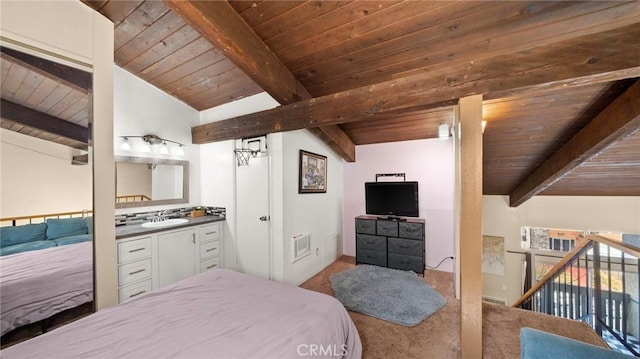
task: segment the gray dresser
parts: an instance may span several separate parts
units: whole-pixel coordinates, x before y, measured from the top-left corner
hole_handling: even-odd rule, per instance
[[[355,218],[356,236],[356,264],[369,264],[404,270],[411,270],[417,273],[424,274],[425,262],[425,219],[408,219],[404,221],[398,221],[379,219],[374,216],[359,216]]]

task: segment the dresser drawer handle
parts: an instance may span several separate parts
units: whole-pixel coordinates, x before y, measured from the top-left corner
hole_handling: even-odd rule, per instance
[[[206,235],[216,234],[217,232],[218,231],[215,231],[211,232],[207,232]]]
[[[419,228],[414,228],[409,227],[405,228],[405,231],[408,232],[417,232],[421,229]]]
[[[213,268],[217,266],[217,264],[214,264],[206,267],[207,270]]]
[[[400,263],[405,264],[410,264],[410,262],[406,261],[400,261]]]
[[[143,247],[141,248],[134,249],[127,251],[130,253],[131,253],[142,251],[146,249]]]
[[[411,247],[403,245],[402,245],[398,246],[403,249],[408,249]]]
[[[129,298],[133,298],[142,294],[146,293],[146,290],[142,290],[142,291],[136,293],[129,296]]]
[[[367,258],[370,259],[375,259],[376,257],[375,256],[367,255]]]
[[[208,249],[207,248],[206,252],[210,252],[215,250],[218,248],[216,247]]]
[[[145,271],[147,270],[145,269],[140,269],[136,271],[134,271],[129,273],[129,275],[133,275],[144,272]]]

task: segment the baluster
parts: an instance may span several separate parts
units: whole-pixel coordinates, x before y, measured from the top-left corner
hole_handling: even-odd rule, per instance
[[[573,262],[569,267],[570,292],[569,295],[569,318],[572,319],[576,319],[574,311],[575,307],[574,304],[574,294],[573,287],[574,289],[573,276],[574,269]]]
[[[603,313],[602,304],[601,281],[600,264],[600,245],[596,242],[593,246],[593,255],[594,289],[594,299],[595,329],[599,336],[602,336],[602,327],[601,322]]]
[[[612,293],[613,289],[612,288],[611,265],[611,247],[607,245],[607,254],[608,286],[608,320],[605,321],[609,327],[613,329],[615,326],[616,317],[614,317],[613,306]]]
[[[627,312],[626,289],[626,266],[625,268],[626,260],[624,251],[621,255],[622,258],[621,262],[622,284],[622,316],[621,314],[622,320],[621,324],[622,332],[622,337],[624,342],[628,342],[627,337]]]

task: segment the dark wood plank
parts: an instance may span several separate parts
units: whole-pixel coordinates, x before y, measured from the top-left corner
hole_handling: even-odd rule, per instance
[[[123,67],[135,74],[149,67],[173,53],[181,51],[182,48],[201,37],[199,34],[189,26],[185,25],[179,30],[170,35],[139,56],[136,57]]]
[[[244,21],[239,21],[239,16],[227,1],[206,2],[167,0],[165,4],[178,14],[204,37],[210,41],[213,45],[222,50],[226,57],[239,67],[260,86],[280,103],[290,103],[302,97],[295,78]]]
[[[124,18],[117,22],[114,28],[114,51],[118,51],[123,46],[140,34],[166,14],[169,10],[161,1],[146,1],[129,13]],[[109,17],[112,21],[116,22],[114,18]]]
[[[111,20],[114,24],[115,27],[121,22],[139,6],[145,1],[143,0],[110,0],[98,11]]]
[[[289,104],[302,99],[310,99],[311,97],[290,72],[246,23],[240,17],[228,2],[217,2],[204,4],[197,2],[165,0],[166,4],[182,17],[215,46],[223,50],[227,58],[281,104]],[[333,149],[348,161],[355,161],[355,146],[338,126],[333,126],[326,129],[313,130],[317,133],[322,133],[321,138]],[[218,83],[228,82],[221,76]],[[198,101],[194,97],[191,101]]]
[[[428,70],[446,63],[447,66],[494,57],[509,53],[525,50],[564,40],[617,28],[638,22],[640,18],[640,3],[630,3],[596,2],[585,4],[557,2],[530,13],[516,12],[500,21],[501,12],[489,13],[474,21],[470,21],[472,24],[499,21],[495,26],[488,26],[472,31],[453,31],[452,35],[434,43],[427,42],[434,37],[426,35],[416,38],[415,34],[360,52],[360,57],[350,54],[342,58],[340,62],[322,63],[321,65],[294,71],[311,93],[317,96],[363,85],[389,80],[389,76],[403,76]],[[301,76],[309,72],[315,73],[323,81],[306,80]],[[424,31],[426,32],[441,31],[441,27]],[[425,47],[431,49],[425,57]],[[466,28],[458,25],[462,29]]]
[[[135,74],[147,81],[151,82],[160,76],[165,74],[190,61],[193,60],[210,51],[212,51],[204,57],[212,56],[217,59],[222,56],[220,51],[214,50],[211,44],[205,39],[201,37],[179,50],[167,56],[137,73]]]
[[[2,46],[0,49],[1,57],[7,61],[16,62],[28,69],[47,77],[53,77],[60,81],[77,90],[86,93],[92,88],[92,77],[91,73],[41,58]]]
[[[245,7],[241,12],[242,18],[253,27],[259,26],[261,24],[275,19],[288,11],[301,5],[304,2],[298,1],[276,1],[271,0],[259,2],[255,1],[251,2],[251,6]]]
[[[168,10],[163,16],[153,23],[131,40],[114,52],[114,59],[117,64],[123,66],[150,49],[183,27],[186,23],[180,17]]]
[[[454,103],[459,98],[470,95],[484,93],[489,100],[521,89],[534,90],[538,88],[559,88],[611,81],[640,75],[637,59],[640,55],[640,43],[640,25],[633,25],[609,32],[613,38],[628,35],[626,43],[610,43],[588,36],[501,57],[502,63],[498,66],[490,59],[476,62],[473,67],[462,65],[447,68],[448,77],[443,77],[440,72],[428,72],[386,82],[300,102],[253,114],[192,128],[193,143],[201,143],[297,129],[365,120],[375,114],[391,111],[411,111],[420,106],[436,107]],[[571,50],[558,53],[559,48],[571,49],[575,46],[600,46],[591,53],[600,60],[586,63],[582,54],[575,56]],[[538,66],[536,61],[547,64],[552,59],[550,66]]]
[[[510,206],[516,207],[545,189],[581,164],[627,136],[637,131],[640,125],[640,81],[638,81],[594,119],[532,173],[510,195]]]
[[[16,104],[3,99],[1,100],[0,113],[1,117],[23,124],[23,125],[38,129],[49,133],[68,138],[88,144],[89,132],[87,127],[83,127],[60,119]]]

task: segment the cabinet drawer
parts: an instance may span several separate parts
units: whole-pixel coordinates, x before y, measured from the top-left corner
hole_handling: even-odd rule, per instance
[[[383,251],[378,251],[362,249],[357,249],[356,254],[356,262],[358,263],[371,264],[381,266],[387,266],[387,253]]]
[[[151,237],[146,237],[138,239],[124,242],[118,242],[117,246],[118,256],[118,263],[124,263],[140,259],[151,257]]]
[[[399,225],[399,237],[413,239],[423,239],[424,231],[424,223],[419,223],[401,222]]]
[[[152,281],[153,280],[149,279],[142,282],[137,283],[126,286],[119,289],[119,303],[122,303],[126,301],[143,295],[152,291]]]
[[[358,249],[365,249],[383,251],[387,251],[387,244],[386,237],[375,236],[366,234],[356,234],[356,245]]]
[[[202,242],[206,242],[216,240],[220,238],[220,224],[218,223],[214,223],[216,224],[212,224],[200,227],[200,241]]]
[[[207,260],[202,261],[200,264],[200,272],[204,272],[204,271],[212,269],[217,268],[220,266],[219,261],[219,257],[215,257]]]
[[[152,272],[151,267],[151,258],[143,260],[121,265],[118,268],[118,282],[120,286],[124,285],[143,279],[150,277]]]
[[[395,237],[399,236],[398,235],[398,222],[394,221],[377,220],[377,235]]]
[[[388,238],[388,249],[389,253],[393,253],[400,254],[422,257],[423,247],[422,241],[406,239],[394,238]]]
[[[388,253],[388,267],[397,269],[406,270],[411,270],[417,273],[424,273],[423,257],[419,257],[403,255],[392,253]]]
[[[199,257],[201,260],[213,257],[215,257],[219,256],[219,241],[212,241],[214,242],[209,242],[201,244],[200,247],[200,257]]]
[[[376,222],[375,220],[363,219],[356,219],[356,233],[372,234],[376,234]]]

